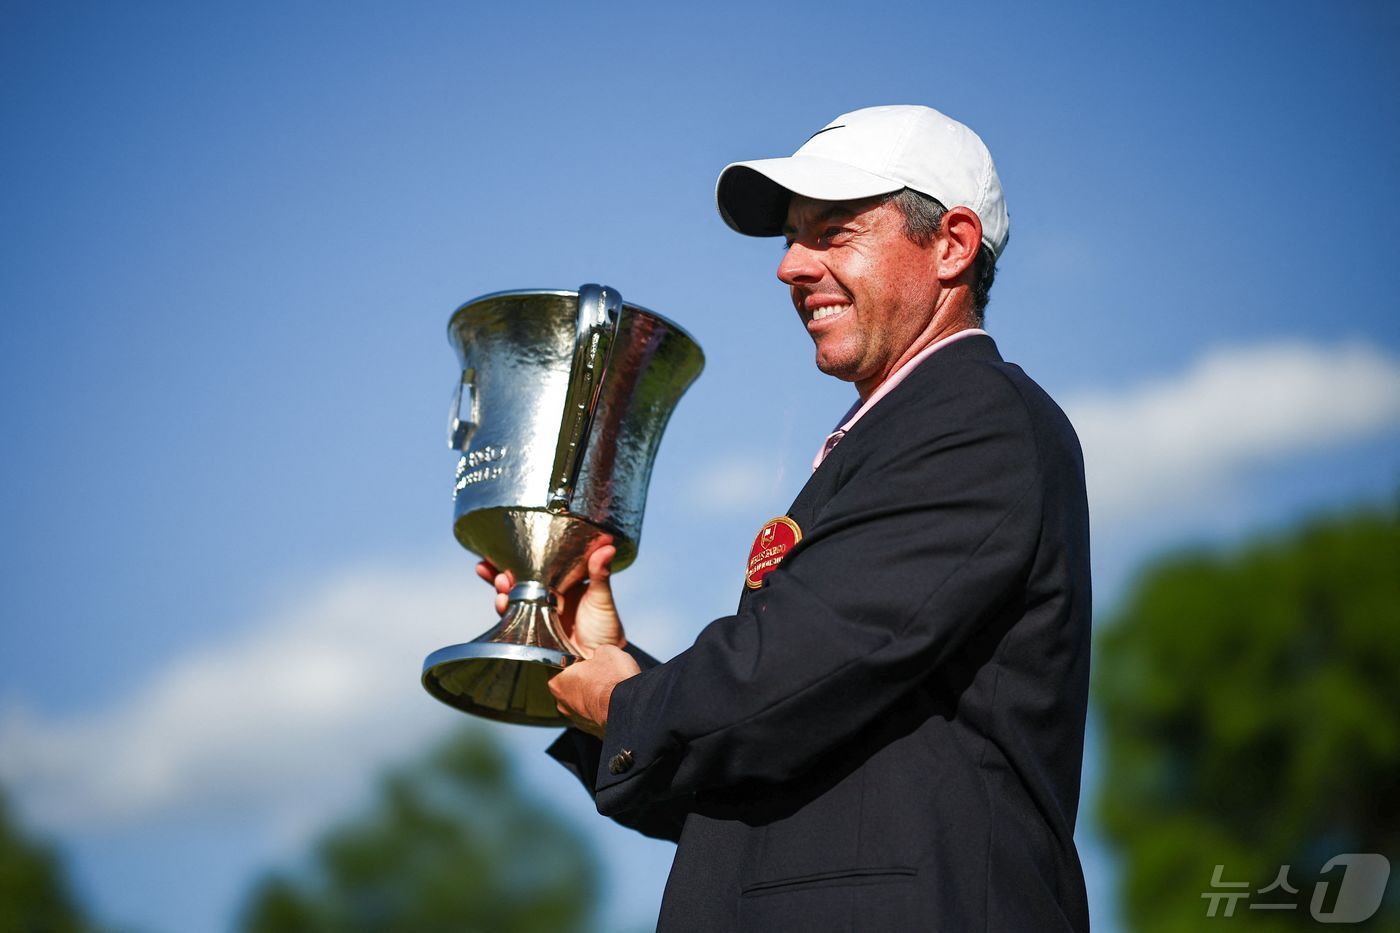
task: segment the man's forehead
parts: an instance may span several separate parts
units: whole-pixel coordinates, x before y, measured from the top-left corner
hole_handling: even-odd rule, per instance
[[[877,208],[886,200],[885,196],[846,201],[822,201],[795,194],[789,200],[784,227],[785,231],[794,230],[805,224],[835,220],[850,219]]]

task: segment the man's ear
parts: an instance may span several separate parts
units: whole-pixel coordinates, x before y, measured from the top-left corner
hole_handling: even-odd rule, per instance
[[[938,278],[944,282],[950,282],[972,268],[981,245],[982,227],[978,214],[964,206],[957,206],[947,210],[943,218],[937,240],[938,248]]]

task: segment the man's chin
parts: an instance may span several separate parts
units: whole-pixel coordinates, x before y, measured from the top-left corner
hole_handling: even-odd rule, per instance
[[[860,378],[860,374],[854,364],[845,361],[824,359],[819,352],[816,357],[815,363],[818,370],[827,375],[842,381],[855,382]]]

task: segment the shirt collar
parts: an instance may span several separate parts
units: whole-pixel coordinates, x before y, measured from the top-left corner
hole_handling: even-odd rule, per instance
[[[978,328],[968,328],[937,340],[912,357],[892,373],[863,401],[858,399],[847,411],[838,427],[827,437],[813,460],[812,469],[816,470],[849,430],[872,408],[896,387],[923,362],[935,352],[952,343],[971,336],[989,336],[985,330]]]

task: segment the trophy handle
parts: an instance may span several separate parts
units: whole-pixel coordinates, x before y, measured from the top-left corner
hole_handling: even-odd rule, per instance
[[[463,370],[455,390],[449,415],[449,425],[447,442],[450,449],[465,452],[468,443],[477,426],[477,396],[475,382],[475,369],[470,367]],[[466,392],[467,411],[463,412],[464,388]]]
[[[551,477],[548,510],[555,512],[567,511],[574,491],[622,312],[622,297],[616,289],[595,284],[586,284],[579,287],[576,338],[570,378]]]

